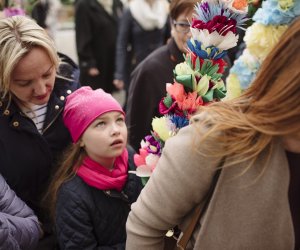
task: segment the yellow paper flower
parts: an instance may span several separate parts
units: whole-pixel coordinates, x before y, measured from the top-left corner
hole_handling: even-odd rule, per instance
[[[165,116],[158,118],[157,117],[153,118],[152,123],[152,127],[154,132],[155,131],[162,141],[163,139],[164,143],[170,136],[170,130],[169,132],[168,122]]]
[[[294,2],[296,1],[292,0],[278,0],[278,3],[281,9],[285,11],[290,9],[290,8],[294,6]]]
[[[209,88],[209,85],[211,77],[207,75],[203,75],[205,76],[202,76],[198,83],[197,88],[197,92],[199,96],[204,96],[207,92]]]
[[[240,85],[239,79],[238,78],[236,74],[229,74],[229,75],[226,80],[227,88],[227,92],[226,97],[222,100],[230,100],[232,99],[240,96],[242,92]]]
[[[194,72],[186,62],[182,62],[184,63],[177,64],[175,68],[175,71],[176,75],[187,75],[194,74]]]
[[[262,24],[256,22],[251,26],[248,29],[244,38],[245,43],[246,41],[247,48],[250,52],[253,55],[258,58],[261,63],[266,57],[271,50],[277,43],[279,39],[284,32],[286,30],[288,26],[287,25],[275,26],[274,25],[266,26]]]

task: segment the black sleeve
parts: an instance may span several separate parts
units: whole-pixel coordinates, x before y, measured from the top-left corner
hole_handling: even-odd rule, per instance
[[[81,65],[79,66],[86,68],[96,67],[96,59],[94,58],[94,54],[92,49],[91,42],[93,35],[92,28],[89,17],[92,13],[89,13],[87,4],[82,1],[77,1],[75,4],[75,28],[76,44],[78,57]]]
[[[137,151],[139,150],[141,141],[145,136],[150,134],[151,130],[151,124],[154,113],[157,113],[158,108],[158,104],[155,95],[154,82],[153,78],[156,72],[149,69],[144,61],[138,65],[131,75],[131,80],[128,95],[126,118],[126,122],[128,127],[129,135],[129,142],[132,147]]]
[[[127,63],[130,59],[128,57],[130,53],[127,50],[128,45],[131,43],[131,37],[132,17],[129,9],[126,9],[123,14],[119,22],[118,34],[116,46],[116,54],[115,63],[116,67],[114,75],[114,78],[120,80],[124,80],[125,73],[127,70]]]

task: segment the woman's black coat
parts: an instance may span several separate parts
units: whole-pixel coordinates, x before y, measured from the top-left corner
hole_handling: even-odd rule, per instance
[[[14,101],[10,103],[4,100],[0,101],[0,171],[8,184],[27,205],[32,208],[42,223],[46,222],[48,217],[44,211],[40,202],[41,199],[48,186],[54,167],[61,153],[71,141],[69,133],[65,127],[62,120],[62,113],[64,106],[66,96],[79,87],[78,78],[78,69],[71,59],[61,54],[59,55],[65,63],[61,68],[62,75],[74,80],[68,81],[56,78],[54,88],[47,106],[47,111],[46,118],[42,134],[39,133],[33,121],[24,115]]]
[[[164,45],[167,40],[170,36],[170,28],[168,20],[165,25],[162,29],[144,30],[140,24],[134,19],[131,12],[129,8],[124,11],[123,15],[119,24],[119,29],[117,41],[116,54],[116,60],[115,58],[116,67],[114,77],[116,79],[123,80],[126,85],[126,90],[128,90],[130,79],[130,75],[131,73],[137,65],[156,49]]]
[[[84,85],[90,85],[93,89],[102,88],[107,92],[111,92],[113,89],[113,84],[114,64],[116,44],[118,24],[118,19],[122,13],[122,3],[118,0],[113,0],[113,14],[111,15],[107,13],[97,0],[77,0],[75,4],[75,22],[76,44],[80,68],[80,82]],[[92,77],[93,76],[88,75],[88,70],[93,67],[95,67],[100,71],[100,75]]]

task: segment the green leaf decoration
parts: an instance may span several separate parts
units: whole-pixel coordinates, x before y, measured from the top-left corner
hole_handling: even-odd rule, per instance
[[[189,66],[192,70],[193,67],[192,64],[191,57],[188,57],[184,56],[185,60],[185,61]]]
[[[220,89],[214,89],[214,96],[213,94],[214,98],[221,99],[225,97],[226,95],[226,90],[223,90],[223,91]]]
[[[207,92],[209,88],[210,78],[209,76],[205,75],[199,80],[197,87],[197,89],[196,89],[199,96],[204,96]]]
[[[173,101],[170,95],[168,93],[167,95],[163,100],[164,105],[168,108],[170,108],[173,102]]]
[[[203,75],[205,75],[208,68],[209,69],[211,67],[212,63],[210,60],[205,59],[200,70],[200,73]]]
[[[196,62],[195,69],[194,70],[198,72],[199,70],[200,72],[200,61],[199,57],[197,57]]]
[[[141,177],[141,181],[143,186],[145,186],[147,183],[150,177]]]
[[[208,59],[205,59],[201,67],[200,72],[202,76],[207,75],[211,77],[212,81],[219,81],[223,74],[217,73],[219,69],[219,68],[218,64],[213,65],[212,61]]]
[[[211,89],[203,96],[202,97],[203,101],[205,102],[209,102],[213,100],[213,97],[214,91],[215,90]]]
[[[212,66],[208,69],[206,74],[210,76],[214,75],[218,70],[219,68],[217,64],[216,64]]]
[[[216,73],[212,75],[211,78],[212,80],[216,82],[220,80],[222,76],[222,74],[218,73]]]
[[[193,75],[191,74],[189,75],[184,75],[176,76],[176,78],[175,78],[178,83],[180,83],[186,87],[192,90],[193,90]]]

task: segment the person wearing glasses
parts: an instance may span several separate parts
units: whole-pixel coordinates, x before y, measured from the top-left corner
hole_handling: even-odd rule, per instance
[[[191,37],[190,26],[189,22],[192,20],[192,16],[194,12],[194,6],[200,0],[172,0],[169,7],[169,12],[171,28],[171,37],[167,44],[156,50],[152,53],[141,63],[137,67],[133,72],[131,76],[127,105],[127,113],[126,118],[129,131],[129,142],[137,151],[140,147],[140,142],[150,131],[152,118],[155,116],[160,116],[158,109],[159,102],[166,92],[166,83],[171,83],[173,80],[173,70],[177,64],[184,61],[183,55],[186,51],[186,42]]]

